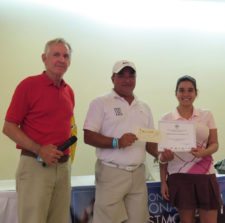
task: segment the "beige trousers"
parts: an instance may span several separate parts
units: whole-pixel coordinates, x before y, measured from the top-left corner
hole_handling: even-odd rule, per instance
[[[130,171],[122,170],[118,168],[106,166],[99,161],[97,161],[96,166],[96,194],[95,198],[93,223],[122,223],[120,222],[129,223],[146,223],[148,218],[147,197],[147,188],[145,180],[145,169],[144,165],[142,165],[134,171]]]
[[[57,164],[56,166],[50,167],[48,166],[44,167],[34,158],[22,155],[20,158],[19,165],[17,170],[16,179],[16,184],[18,204],[18,211],[19,223],[69,223],[69,212],[71,195],[70,174],[70,161],[63,163]]]

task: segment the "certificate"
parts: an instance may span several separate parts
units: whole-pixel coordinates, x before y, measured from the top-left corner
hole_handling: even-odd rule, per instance
[[[136,134],[136,135],[138,139],[139,140],[145,142],[149,142],[158,143],[160,139],[160,132],[158,130],[152,129],[139,128]]]
[[[179,121],[160,121],[159,124],[159,128],[161,135],[161,139],[158,146],[158,150],[162,152],[165,148],[171,150],[175,152],[185,152],[189,151],[193,148],[196,148],[196,135],[195,126],[193,122]]]

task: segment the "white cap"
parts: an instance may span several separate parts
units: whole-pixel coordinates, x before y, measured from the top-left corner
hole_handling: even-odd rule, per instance
[[[136,68],[133,62],[132,62],[125,60],[119,60],[121,61],[117,61],[114,65],[112,71],[112,73],[119,73],[122,69],[126,67],[131,67],[136,73]]]

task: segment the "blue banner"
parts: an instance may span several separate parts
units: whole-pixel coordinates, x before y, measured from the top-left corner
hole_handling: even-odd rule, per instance
[[[147,182],[148,194],[148,208],[150,216],[147,223],[178,223],[180,222],[178,214],[176,208],[172,207],[169,203],[164,200],[163,199],[160,192],[160,182]],[[95,193],[95,186],[81,186],[77,187],[72,187],[71,214],[72,223],[90,223],[92,222]],[[225,213],[224,215],[225,207],[225,176],[221,177],[217,177],[220,186],[222,201],[223,199],[223,205],[220,212],[219,211],[218,219],[217,223],[225,223]],[[200,222],[197,213],[196,215],[196,223]]]

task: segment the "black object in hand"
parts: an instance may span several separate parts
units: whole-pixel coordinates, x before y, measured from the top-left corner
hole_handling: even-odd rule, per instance
[[[77,137],[76,136],[72,136],[67,140],[63,143],[63,144],[58,146],[57,149],[57,150],[64,151],[65,150],[77,141]]]
[[[77,137],[76,136],[72,136],[62,144],[57,147],[57,150],[61,151],[65,151],[66,149],[72,145],[77,141]],[[42,162],[42,166],[45,167],[46,165],[47,164],[43,162],[41,158],[40,160],[40,157],[38,157],[38,161],[41,161]]]

